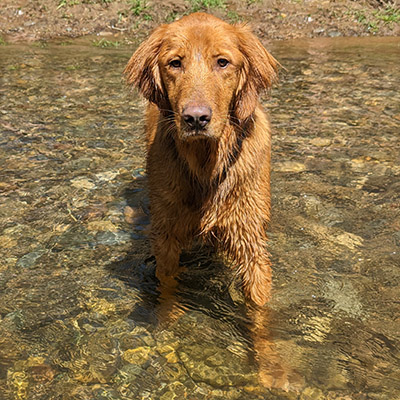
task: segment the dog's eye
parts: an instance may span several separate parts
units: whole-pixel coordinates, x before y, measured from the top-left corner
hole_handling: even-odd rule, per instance
[[[218,65],[222,68],[226,68],[229,63],[229,61],[228,60],[223,58],[219,58],[217,61]]]
[[[169,65],[173,68],[181,68],[182,64],[181,65],[181,60],[177,59],[170,61]]]

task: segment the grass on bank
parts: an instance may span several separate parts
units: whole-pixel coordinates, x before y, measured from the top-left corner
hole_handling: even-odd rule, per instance
[[[384,9],[380,9],[372,13],[372,17],[370,16],[368,17],[364,11],[360,10],[354,11],[353,14],[358,22],[365,26],[367,30],[373,33],[377,33],[379,30],[379,25],[383,23],[383,24],[391,26],[400,22],[400,8],[396,8],[391,6],[389,6]]]
[[[93,46],[106,49],[115,48],[119,47],[121,44],[120,42],[116,41],[107,40],[104,38],[97,40],[96,39],[92,41]]]
[[[191,12],[204,11],[213,8],[225,9],[226,5],[224,0],[187,0],[188,4],[189,2],[190,10]]]

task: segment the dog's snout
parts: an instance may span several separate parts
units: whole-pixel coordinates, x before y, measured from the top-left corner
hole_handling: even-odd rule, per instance
[[[183,119],[189,128],[198,130],[199,129],[204,129],[211,120],[212,112],[211,108],[207,106],[188,106],[183,109],[182,116]]]

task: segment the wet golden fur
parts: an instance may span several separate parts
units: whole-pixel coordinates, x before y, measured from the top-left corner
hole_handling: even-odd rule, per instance
[[[181,250],[190,246],[193,239],[200,237],[211,242],[234,262],[241,277],[246,295],[259,305],[264,304],[270,296],[271,282],[271,268],[266,246],[265,228],[270,216],[270,130],[269,123],[258,101],[259,92],[270,87],[276,76],[277,63],[245,25],[230,25],[213,16],[196,12],[171,24],[160,26],[133,54],[125,70],[128,84],[137,87],[149,101],[146,117],[146,127],[148,151],[147,164],[152,222],[152,242],[157,264],[157,275],[160,280],[177,274]],[[212,111],[211,119],[204,129],[192,129],[185,124],[181,114],[188,107],[202,107]]]

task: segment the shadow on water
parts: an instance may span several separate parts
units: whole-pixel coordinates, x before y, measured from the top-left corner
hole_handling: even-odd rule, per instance
[[[145,327],[154,337],[173,332],[181,342],[181,351],[188,347],[200,344],[204,341],[209,344],[217,339],[229,347],[233,340],[240,344],[242,355],[249,365],[255,365],[254,370],[248,370],[240,380],[244,383],[250,378],[254,384],[260,383],[266,387],[288,390],[298,390],[304,385],[300,376],[283,363],[274,345],[269,329],[270,310],[266,307],[262,308],[246,305],[240,289],[240,282],[236,281],[233,273],[213,249],[205,245],[198,244],[181,255],[180,262],[183,271],[177,279],[177,286],[173,291],[161,289],[159,281],[155,276],[156,265],[154,256],[150,256],[145,259],[137,256],[136,243],[133,243],[132,250],[127,253],[125,258],[107,266],[113,276],[139,293],[140,299],[128,316],[136,325]],[[126,202],[132,210],[139,210],[140,217],[132,219],[133,236],[136,237],[138,231],[148,231],[149,219],[149,210],[146,195],[146,177],[137,177],[133,184],[123,191]],[[185,326],[188,318],[193,319],[192,328],[201,330],[208,327],[204,323],[214,325],[215,332],[203,333],[200,343],[198,336],[192,337],[193,331],[189,335],[182,332],[188,330]],[[207,378],[211,383],[213,379],[211,370],[219,365],[212,366],[212,359]],[[219,332],[219,325],[224,326],[226,337],[222,339]],[[229,379],[227,376],[224,385],[230,384]]]
[[[187,270],[179,276],[180,289],[177,293],[186,309],[192,307],[196,304],[200,307],[204,306],[205,311],[213,314],[213,308],[218,317],[218,305],[226,304],[227,309],[234,305],[229,293],[228,288],[234,285],[232,281],[233,276],[226,274],[226,267],[211,248],[197,244],[191,251],[184,252],[181,257],[180,264]],[[150,214],[146,188],[147,181],[145,176],[135,177],[134,183],[122,190],[125,201],[132,214],[130,219],[132,230],[132,237],[145,239],[149,250],[148,256],[143,259],[143,254],[137,255],[137,243],[133,241],[131,250],[127,252],[125,258],[107,266],[119,279],[141,291],[145,295],[153,296],[157,294],[158,281],[155,275],[155,258],[151,255],[149,234],[150,230]],[[212,297],[219,298],[217,302],[213,301]],[[152,296],[150,302],[155,303]],[[212,307],[214,303],[218,303],[216,307]]]

